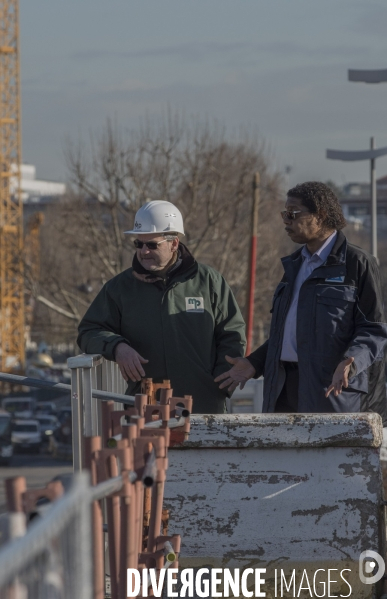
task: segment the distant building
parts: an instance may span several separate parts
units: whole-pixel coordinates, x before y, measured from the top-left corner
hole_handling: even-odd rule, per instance
[[[353,182],[347,184],[342,187],[342,193],[340,200],[346,220],[365,228],[371,228],[371,218],[370,183],[357,183]],[[379,233],[383,236],[387,236],[387,176],[377,179],[377,221]]]
[[[26,164],[21,164],[21,187],[23,203],[40,202],[45,198],[57,199],[59,196],[63,196],[66,191],[66,185],[62,183],[36,179],[36,168],[34,165]],[[15,188],[17,182],[13,181],[13,187]]]
[[[60,196],[64,195],[66,191],[66,187],[64,183],[55,182],[36,179],[36,168],[34,165],[24,164],[21,167],[21,184],[23,203],[40,202],[44,198],[56,199]]]
[[[21,190],[24,209],[24,214],[25,218],[35,212],[44,210],[47,205],[57,201],[62,196],[66,193],[66,185],[63,183],[37,179],[36,176],[36,166],[29,164],[21,164]],[[11,187],[14,191],[16,187],[16,182],[14,179],[11,183]],[[15,172],[16,168],[14,165],[13,169]]]

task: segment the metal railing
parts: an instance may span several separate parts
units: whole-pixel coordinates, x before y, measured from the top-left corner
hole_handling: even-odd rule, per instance
[[[23,532],[22,513],[8,513],[9,525],[15,518],[19,520],[19,538],[10,539],[0,550],[0,599],[36,599],[52,597],[63,599],[92,599],[92,569],[91,504],[93,497],[88,473],[78,473],[75,478],[71,489],[59,499],[45,512],[44,517],[36,517],[26,530],[24,535],[20,536]]]
[[[165,567],[165,543],[171,544],[175,561],[180,549],[180,535],[168,536],[168,511],[163,509],[164,488],[168,464],[167,453],[170,444],[184,441],[189,431],[189,416],[192,409],[192,397],[176,398],[168,381],[155,385],[151,379],[142,380],[142,391],[134,397],[124,395],[126,384],[116,363],[105,360],[101,355],[82,355],[68,359],[68,365],[71,370],[71,387],[74,471],[90,468],[95,496],[92,509],[93,535],[93,586],[95,599],[102,597],[104,563],[102,531],[106,529],[108,536],[108,559],[112,597],[123,599],[126,595],[126,568],[132,568],[155,567],[159,570]],[[98,489],[106,491],[104,507],[98,500],[102,498]],[[96,401],[102,390],[108,397],[101,398],[115,401]],[[155,395],[160,391],[159,402]],[[130,409],[122,410],[123,404]],[[118,478],[121,470],[122,481]]]
[[[105,592],[105,564],[109,567],[112,598],[119,599],[126,597],[126,568],[155,567],[160,570],[173,564],[177,567],[177,556],[180,550],[180,535],[168,536],[168,511],[163,509],[164,488],[168,464],[167,453],[169,445],[183,442],[189,432],[189,416],[192,409],[192,399],[189,395],[182,398],[174,397],[168,381],[155,385],[150,378],[142,380],[142,392],[133,398],[124,394],[126,384],[116,363],[105,360],[101,355],[82,355],[67,360],[71,371],[72,437],[74,468],[79,480],[83,480],[81,470],[90,470],[92,486],[81,482],[82,492],[75,490],[59,499],[64,490],[58,482],[52,482],[42,489],[27,490],[24,477],[7,480],[7,500],[10,519],[35,512],[38,501],[43,497],[56,504],[43,514],[42,521],[32,525],[21,540],[10,541],[0,554],[0,570],[6,568],[18,550],[20,558],[0,581],[6,591],[0,599],[37,599],[49,597],[103,599]],[[43,381],[0,373],[0,379],[39,387]],[[58,584],[57,596],[49,587],[50,595],[42,584],[52,584],[55,579]],[[84,566],[79,551],[88,553],[88,561]],[[80,533],[85,541],[76,551]],[[108,558],[105,553],[107,532]],[[160,399],[156,402],[156,395],[160,389]],[[36,577],[44,582],[37,586]],[[55,569],[50,563],[54,555]],[[56,517],[56,526],[50,526]],[[44,384],[53,387],[59,384]],[[84,572],[78,576],[79,568]]]
[[[103,430],[101,404],[94,399],[100,399],[118,401],[130,406],[134,406],[134,397],[125,396],[126,383],[121,374],[118,365],[114,362],[106,360],[100,355],[86,354],[69,358],[67,362],[71,372],[72,435],[74,471],[80,471],[83,467],[83,437],[102,436]],[[116,405],[117,410],[122,407],[120,405]],[[99,392],[105,392],[102,397]]]
[[[41,489],[27,489],[25,477],[15,477],[6,480],[7,501],[9,512],[6,520],[0,520],[0,533],[5,534],[8,541],[0,551],[0,599],[101,599],[105,597],[106,582],[110,582],[112,599],[125,599],[127,567],[141,569],[154,564],[159,571],[172,565],[177,568],[177,555],[180,549],[180,535],[167,536],[163,516],[163,497],[167,459],[168,427],[155,436],[153,427],[148,434],[142,435],[144,417],[132,425],[131,434],[119,442],[116,448],[102,449],[101,437],[85,438],[88,465],[91,475],[85,472],[73,474],[75,483],[65,495],[65,480],[54,480]],[[27,518],[31,524],[26,532]]]
[[[102,436],[104,445],[109,435],[107,422],[109,414],[104,409],[107,400],[114,401],[114,410],[122,410],[122,403],[127,407],[133,407],[135,403],[135,397],[124,394],[127,386],[116,363],[105,359],[100,354],[82,354],[78,356],[69,358],[67,364],[71,371],[72,438],[73,458],[74,471],[80,471],[84,468],[85,458],[85,448],[84,439],[97,436]],[[177,417],[169,419],[168,428],[181,428],[189,415],[189,411],[176,407],[175,412]],[[163,425],[161,420],[145,423],[144,428],[159,428]]]
[[[135,397],[125,394],[127,385],[120,372],[118,365],[114,362],[104,359],[102,355],[96,354],[82,354],[68,359],[67,364],[71,371],[71,385],[47,381],[28,377],[5,373],[0,373],[0,381],[8,383],[39,388],[49,388],[71,392],[72,424],[72,441],[73,465],[75,471],[82,471],[84,459],[83,442],[83,437],[103,436],[102,402],[94,400],[114,401],[116,410],[122,409],[122,404],[131,407],[135,406]],[[180,427],[184,422],[170,421],[169,428]],[[157,427],[161,424],[153,423],[147,423],[146,427]]]

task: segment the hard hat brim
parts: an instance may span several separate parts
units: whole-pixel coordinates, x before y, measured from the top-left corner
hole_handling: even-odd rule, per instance
[[[155,234],[155,235],[159,234],[159,235],[175,233],[178,234],[185,236],[185,234],[180,231],[173,230],[153,231],[145,231],[131,230],[127,230],[129,231],[125,231],[122,233],[129,235],[135,235],[139,236],[144,235]]]

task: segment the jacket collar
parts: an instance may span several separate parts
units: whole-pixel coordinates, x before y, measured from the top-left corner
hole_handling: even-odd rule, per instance
[[[162,282],[166,284],[170,283],[173,279],[182,277],[187,274],[195,265],[197,271],[197,263],[195,259],[184,244],[179,243],[177,260],[173,265],[164,278],[157,275],[157,272],[151,272],[143,267],[138,260],[136,252],[134,255],[132,264],[133,274],[137,279],[147,283],[153,283]]]
[[[347,240],[343,232],[339,230],[334,245],[324,265],[318,268],[323,268],[327,266],[340,266],[345,265],[347,249]],[[295,279],[302,262],[302,251],[304,246],[299,248],[292,254],[281,259],[287,278],[291,281]]]
[[[328,257],[326,262],[327,266],[337,265],[341,265],[346,263],[347,244],[347,240],[343,232],[340,230],[338,233],[336,240],[329,256]]]

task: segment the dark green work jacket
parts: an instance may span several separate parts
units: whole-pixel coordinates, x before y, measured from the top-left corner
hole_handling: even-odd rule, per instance
[[[230,366],[225,360],[225,355],[235,357],[244,355],[245,341],[245,326],[241,313],[231,290],[222,276],[212,268],[196,262],[184,245],[180,244],[180,255],[177,263],[164,281],[147,282],[152,277],[139,263],[135,255],[133,266],[107,282],[89,307],[79,326],[78,344],[85,353],[98,353],[110,360],[114,360],[114,350],[118,343],[126,341],[141,355],[150,361],[143,366],[147,376],[158,382],[169,378],[175,396],[192,395],[194,413],[222,413],[225,409],[226,392],[213,382],[213,378],[228,370]],[[127,393],[131,395],[139,392],[139,383],[129,381]]]

